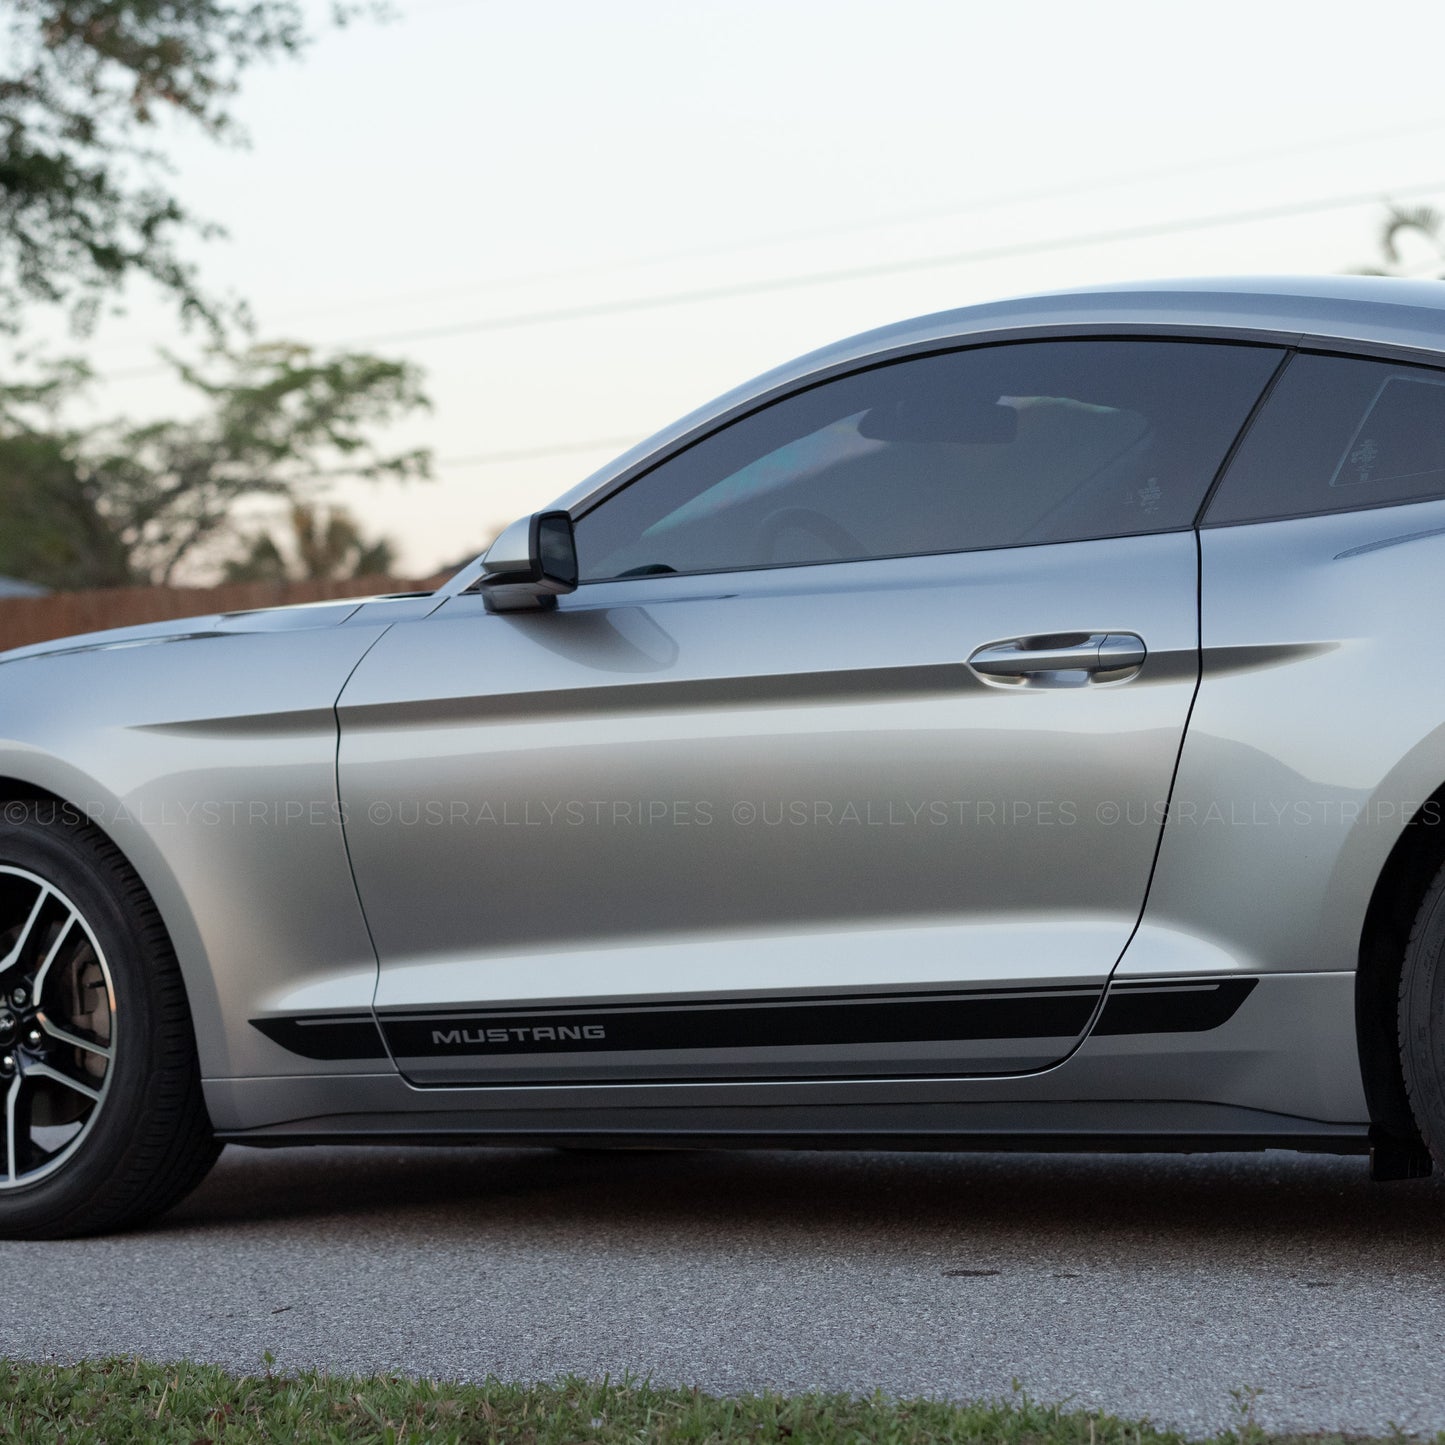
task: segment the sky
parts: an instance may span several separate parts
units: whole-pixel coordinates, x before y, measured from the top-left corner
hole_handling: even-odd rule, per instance
[[[393,0],[394,20],[324,30],[305,59],[251,71],[235,107],[251,145],[226,151],[180,128],[167,133],[180,196],[230,235],[195,249],[206,283],[249,300],[261,335],[408,357],[424,368],[434,410],[392,429],[392,443],[432,447],[438,474],[429,484],[347,484],[338,495],[366,525],[400,543],[403,575],[422,576],[477,549],[506,521],[545,504],[628,445],[723,390],[796,354],[879,323],[1004,296],[1112,280],[1207,274],[1330,273],[1373,261],[1386,198],[1445,205],[1445,100],[1437,84],[1445,11],[1411,0],[1380,8],[1331,3],[978,3],[961,0]],[[185,403],[155,364],[158,349],[195,350],[163,299],[137,290],[89,344],[98,413],[142,418],[177,412]]]

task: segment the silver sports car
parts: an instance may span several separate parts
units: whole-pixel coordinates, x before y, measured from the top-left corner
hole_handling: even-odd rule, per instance
[[[1419,1177],[1445,1155],[1445,667],[1445,285],[1389,280],[1188,281],[1043,296],[932,315],[843,342],[768,373],[652,437],[501,538],[439,592],[134,627],[22,649],[0,657],[0,1233],[51,1236],[116,1227],[163,1209],[199,1181],[222,1144],[461,1140],[577,1146],[868,1146],[944,1149],[1295,1149],[1369,1154],[1376,1178]]]

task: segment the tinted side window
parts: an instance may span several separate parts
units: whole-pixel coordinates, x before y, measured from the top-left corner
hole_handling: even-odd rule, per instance
[[[1235,523],[1371,507],[1445,495],[1445,373],[1425,368],[1304,353],[1293,358],[1239,450],[1208,510],[1206,524]]]
[[[1223,458],[1282,355],[1278,349],[1197,342],[1102,340],[1015,343],[914,359],[843,377],[783,399],[706,437],[579,518],[576,528],[582,579],[592,581],[657,572],[700,572],[990,548],[1188,528]]]

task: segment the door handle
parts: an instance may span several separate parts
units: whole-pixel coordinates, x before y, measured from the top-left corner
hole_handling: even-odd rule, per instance
[[[987,680],[1057,686],[1078,685],[1101,673],[1137,673],[1148,652],[1141,638],[1132,633],[1104,633],[1068,633],[1028,636],[985,645],[969,656],[969,666]]]

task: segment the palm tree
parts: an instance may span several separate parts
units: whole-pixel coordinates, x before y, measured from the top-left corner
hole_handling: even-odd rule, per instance
[[[1386,216],[1381,229],[1379,243],[1385,265],[1356,268],[1357,274],[1419,277],[1426,274],[1433,279],[1445,279],[1445,215],[1430,205],[1410,207],[1389,203]],[[1407,262],[1400,246],[1402,237],[1412,237],[1427,244],[1436,253],[1422,261]]]
[[[336,580],[389,574],[396,562],[395,547],[387,538],[367,539],[350,513],[339,507],[324,508],[308,503],[295,503],[289,512],[289,535],[279,540],[268,531],[251,537],[248,552],[226,565],[226,581]]]

